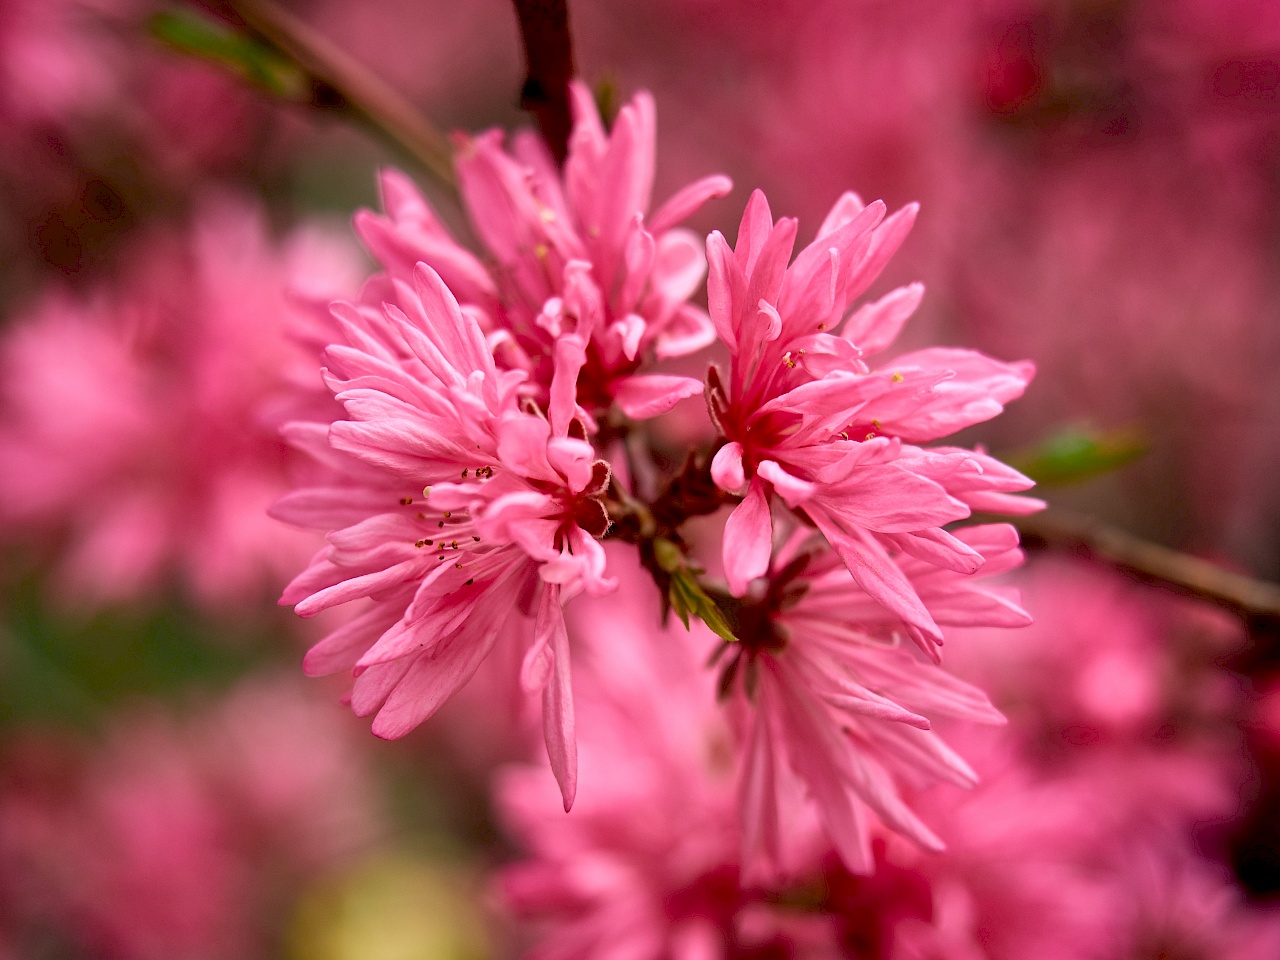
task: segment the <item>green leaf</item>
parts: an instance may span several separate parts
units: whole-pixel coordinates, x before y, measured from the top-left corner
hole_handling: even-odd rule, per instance
[[[729,642],[736,642],[737,638],[718,603],[703,588],[697,578],[697,569],[691,564],[677,544],[665,538],[657,537],[652,542],[654,558],[657,564],[669,577],[668,599],[671,608],[681,620],[686,629],[690,629],[690,614],[700,618],[714,634]]]
[[[693,573],[687,569],[680,569],[672,573],[671,585],[669,594],[672,608],[689,629],[689,614],[692,613],[702,620],[711,631],[724,640],[734,643],[738,640],[717,602],[705,592]]]
[[[1073,425],[1061,430],[1041,443],[1005,456],[1004,460],[1042,486],[1060,486],[1078,483],[1126,465],[1147,453],[1147,444],[1133,427],[1101,432]]]
[[[652,546],[655,559],[661,569],[670,574],[685,568],[686,562],[683,553],[675,543],[665,538],[659,537],[653,539]]]
[[[305,100],[310,97],[310,82],[305,72],[279,52],[215,19],[185,8],[176,6],[156,13],[148,19],[148,31],[152,36],[176,50],[225,67],[253,85],[275,96],[294,101]]]

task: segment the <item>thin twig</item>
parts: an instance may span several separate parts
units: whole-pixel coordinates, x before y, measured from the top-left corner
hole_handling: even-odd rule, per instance
[[[351,57],[305,23],[269,0],[225,0],[227,7],[265,41],[295,62],[310,76],[320,95],[317,100],[344,107],[418,160],[430,175],[453,193],[457,190],[448,138],[434,126],[406,99],[357,60]]]
[[[527,67],[527,73],[521,96],[521,106],[535,115],[544,139],[559,164],[565,161],[572,121],[569,99],[569,82],[576,73],[568,21],[567,0],[513,0],[519,20]]]
[[[1145,580],[1159,582],[1184,592],[1231,608],[1249,616],[1273,619],[1280,618],[1280,586],[1225,569],[1213,563],[1149,541],[1083,516],[1055,509],[1020,519],[1016,523],[1028,548],[1041,546],[1074,552],[1123,569]]]

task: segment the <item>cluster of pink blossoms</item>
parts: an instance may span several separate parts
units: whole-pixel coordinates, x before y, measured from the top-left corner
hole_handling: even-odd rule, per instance
[[[717,693],[733,746],[741,869],[763,881],[786,873],[805,829],[816,828],[853,872],[873,870],[872,836],[878,823],[932,850],[943,844],[907,802],[915,789],[937,780],[970,787],[976,774],[932,729],[937,718],[1002,722],[984,694],[938,667],[944,626],[1022,626],[1030,620],[1009,591],[984,579],[1020,563],[1016,532],[1002,523],[945,529],[973,512],[1023,514],[1040,503],[1015,496],[1031,482],[982,452],[920,445],[992,417],[1025,388],[1033,369],[957,349],[920,350],[872,367],[864,358],[887,349],[923,295],[917,284],[857,306],[908,234],[915,207],[885,217],[885,205],[842,196],[810,245],[793,258],[797,221],[774,221],[762,193],[751,196],[733,249],[717,231],[703,244],[678,225],[706,201],[729,192],[726,177],[699,179],[650,214],[654,161],[654,104],[641,93],[606,127],[585,87],[574,86],[575,125],[563,171],[533,135],[517,135],[508,152],[498,131],[455,142],[462,198],[483,253],[459,245],[406,177],[382,176],[384,214],[357,214],[357,232],[383,268],[352,302],[335,303],[324,377],[344,413],[331,422],[305,418],[287,426],[286,435],[322,465],[317,480],[284,497],[274,515],[325,532],[328,542],[282,598],[304,616],[356,601],[357,613],[312,649],[305,665],[311,673],[354,672],[351,703],[381,737],[400,737],[430,716],[488,661],[540,697],[546,749],[567,810],[579,785],[566,605],[647,575],[717,620],[725,642],[714,658]],[[719,439],[661,488],[661,461],[640,424],[701,393]],[[724,585],[702,574],[690,557],[699,545],[684,520],[733,505],[723,525]],[[728,374],[713,366],[705,381],[661,372],[660,362],[708,347],[729,352]],[[692,304],[709,266],[706,313]],[[654,602],[645,629],[659,630],[662,606]]]

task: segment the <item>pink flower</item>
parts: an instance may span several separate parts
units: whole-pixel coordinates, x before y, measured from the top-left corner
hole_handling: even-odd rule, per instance
[[[15,746],[6,754],[0,791],[0,888],[3,922],[21,945],[30,936],[29,956],[53,934],[68,956],[109,956],[132,960],[266,956],[263,921],[279,924],[281,906],[318,871],[329,870],[368,850],[380,827],[380,815],[369,785],[371,772],[356,735],[339,712],[313,699],[307,687],[290,678],[258,677],[236,688],[229,698],[183,721],[157,714],[112,719],[93,755],[53,762],[59,751],[46,742],[32,743],[25,758]],[[21,877],[20,885],[10,890],[9,879]]]
[[[273,510],[281,519],[326,531],[329,544],[289,586],[282,599],[304,617],[365,597],[375,602],[309,651],[305,666],[312,675],[352,669],[356,678],[350,702],[359,716],[374,714],[373,733],[390,738],[401,737],[428,717],[469,679],[500,638],[525,638],[521,681],[527,692],[542,692],[545,739],[568,808],[576,787],[576,755],[567,640],[561,605],[582,590],[597,594],[613,588],[598,541],[611,523],[600,498],[609,484],[609,465],[595,456],[574,398],[577,378],[586,356],[584,341],[570,333],[558,339],[546,417],[520,397],[525,370],[498,370],[474,313],[464,312],[435,271],[421,263],[413,273],[414,285],[391,279],[396,304],[374,307],[334,304],[346,341],[326,350],[326,381],[348,416],[332,423],[296,422],[286,429],[296,444],[333,468],[325,481],[290,493]]]
[[[804,784],[831,841],[848,868],[860,874],[872,870],[870,810],[881,823],[928,849],[941,850],[943,842],[912,811],[900,789],[939,780],[970,788],[978,781],[972,769],[932,731],[932,719],[955,718],[989,724],[1004,722],[984,694],[898,644],[906,626],[859,586],[836,557],[802,527],[775,556],[767,588],[750,593],[737,613],[739,643],[721,648],[729,658],[720,678],[721,695],[732,694],[740,745],[743,862],[752,876],[785,873],[786,848],[801,800],[795,780]],[[915,593],[940,623],[1016,627],[1031,622],[1008,591],[907,556],[897,563]],[[984,560],[983,574],[1005,571],[1021,562],[1015,531],[1004,524],[963,528],[956,536]]]
[[[338,257],[338,269],[324,275],[315,270],[314,240],[300,234],[280,248],[269,241],[260,213],[238,200],[222,198],[204,203],[188,236],[153,235],[133,249],[121,278],[85,297],[51,293],[8,331],[0,348],[0,387],[7,413],[0,435],[0,509],[9,537],[61,538],[64,550],[53,580],[66,595],[91,603],[131,599],[153,590],[174,572],[199,602],[217,610],[245,600],[284,578],[314,547],[310,539],[265,517],[265,508],[284,490],[292,459],[277,434],[274,409],[295,386],[309,358],[284,335],[287,319],[300,311],[287,295],[291,285],[312,294],[337,293],[330,285],[355,274],[350,251]],[[312,360],[307,403],[322,401]]]
[[[568,621],[578,660],[577,687],[584,722],[581,736],[584,788],[571,818],[560,815],[551,779],[538,767],[524,766],[503,770],[497,785],[498,810],[525,855],[499,873],[496,886],[504,903],[534,938],[530,956],[568,959],[606,954],[637,958],[726,958],[760,955],[784,958],[899,957],[909,934],[929,934],[936,909],[928,864],[879,838],[871,843],[875,874],[854,876],[834,857],[805,807],[787,825],[789,874],[781,879],[743,876],[730,725],[713,703],[713,676],[701,668],[702,652],[717,641],[696,624],[693,637],[653,627],[657,596],[629,547],[607,546],[621,589],[607,599],[585,598],[571,608]],[[840,591],[815,586],[814,591],[835,603]],[[829,568],[844,581],[850,580],[836,561]],[[966,960],[974,954],[940,954]]]
[[[732,591],[740,596],[767,569],[771,532],[768,504],[772,493],[805,512],[840,555],[860,587],[902,621],[911,637],[934,658],[943,634],[891,554],[902,554],[964,574],[981,566],[981,555],[942,527],[969,515],[971,508],[1017,513],[1035,510],[1039,502],[1009,496],[1032,485],[1025,477],[980,452],[913,446],[996,416],[1006,402],[1019,396],[1033,373],[1030,363],[1007,365],[967,350],[934,348],[903,355],[880,369],[870,371],[860,357],[886,349],[918,305],[923,289],[918,285],[898,289],[844,318],[851,304],[868,289],[905,238],[916,215],[912,205],[885,219],[882,202],[866,206],[852,193],[838,200],[812,243],[789,265],[797,224],[786,217],[775,224],[763,194],[757,191],[746,206],[734,250],[717,231],[708,237],[710,312],[732,360],[727,384],[714,372],[708,388],[712,414],[727,442],[716,455],[712,476],[722,489],[746,494],[725,527],[725,569]]]
[[[491,267],[454,241],[425,200],[403,175],[389,170],[382,175],[384,216],[365,211],[356,215],[356,230],[391,278],[406,280],[420,261],[434,268],[491,340],[499,364],[528,372],[541,400],[551,383],[557,338],[573,331],[586,344],[586,357],[578,388],[579,402],[594,415],[615,404],[632,419],[649,418],[702,391],[701,383],[690,378],[636,372],[644,357],[676,358],[710,345],[716,334],[705,313],[687,302],[701,284],[707,263],[696,236],[676,226],[709,199],[727,194],[731,183],[723,176],[708,177],[686,186],[655,212],[649,213],[655,162],[653,98],[643,92],[622,109],[607,133],[586,86],[573,84],[575,123],[562,175],[535,134],[518,133],[508,154],[500,130],[457,139],[456,164],[463,198],[472,225],[491,257]]]
[[[657,593],[631,547],[609,546],[610,562],[619,574],[620,590],[606,599],[584,598],[569,611],[570,629],[579,658],[576,684],[582,709],[581,743],[584,787],[571,817],[562,816],[551,779],[538,767],[523,765],[501,770],[496,786],[497,805],[507,829],[526,851],[524,858],[500,871],[496,884],[501,900],[537,938],[531,956],[569,959],[607,955],[640,958],[728,957],[744,947],[773,948],[790,957],[798,934],[813,940],[812,917],[781,916],[758,891],[740,884],[730,731],[715,703],[712,675],[700,667],[699,649],[714,642],[708,631],[697,626],[695,638],[656,627]],[[830,945],[830,923],[819,917],[818,939]],[[798,832],[792,839],[799,847],[804,839]]]
[[[1268,956],[1280,927],[1275,911],[1247,909],[1226,870],[1190,848],[1195,827],[1230,816],[1238,802],[1239,765],[1226,742],[1200,744],[1194,749],[1129,745],[1080,757],[1084,761],[1042,770],[1035,755],[1021,754],[1012,724],[997,737],[968,738],[967,749],[984,778],[981,786],[962,799],[937,789],[921,795],[918,801],[930,814],[949,847],[944,857],[925,857],[901,844],[889,846],[889,862],[922,871],[934,892],[933,926],[911,932],[909,957],[982,957],[999,960],[1033,956],[1065,960],[1156,955],[1223,956]]]
[[[1142,744],[1225,730],[1239,711],[1241,698],[1237,683],[1220,668],[1221,658],[1242,647],[1246,639],[1238,623],[1227,613],[1206,604],[1179,597],[1157,587],[1137,585],[1123,575],[1079,560],[1040,556],[1016,577],[1036,624],[1015,638],[1001,631],[965,630],[950,666],[983,687],[1012,719],[1011,729],[1038,753],[1065,758],[1083,748]]]

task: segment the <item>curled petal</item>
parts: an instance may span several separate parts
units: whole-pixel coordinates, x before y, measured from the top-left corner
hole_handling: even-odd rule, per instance
[[[717,487],[727,492],[735,493],[743,487],[746,481],[743,464],[743,449],[740,443],[732,441],[719,448],[713,460],[711,467],[711,476]]]

